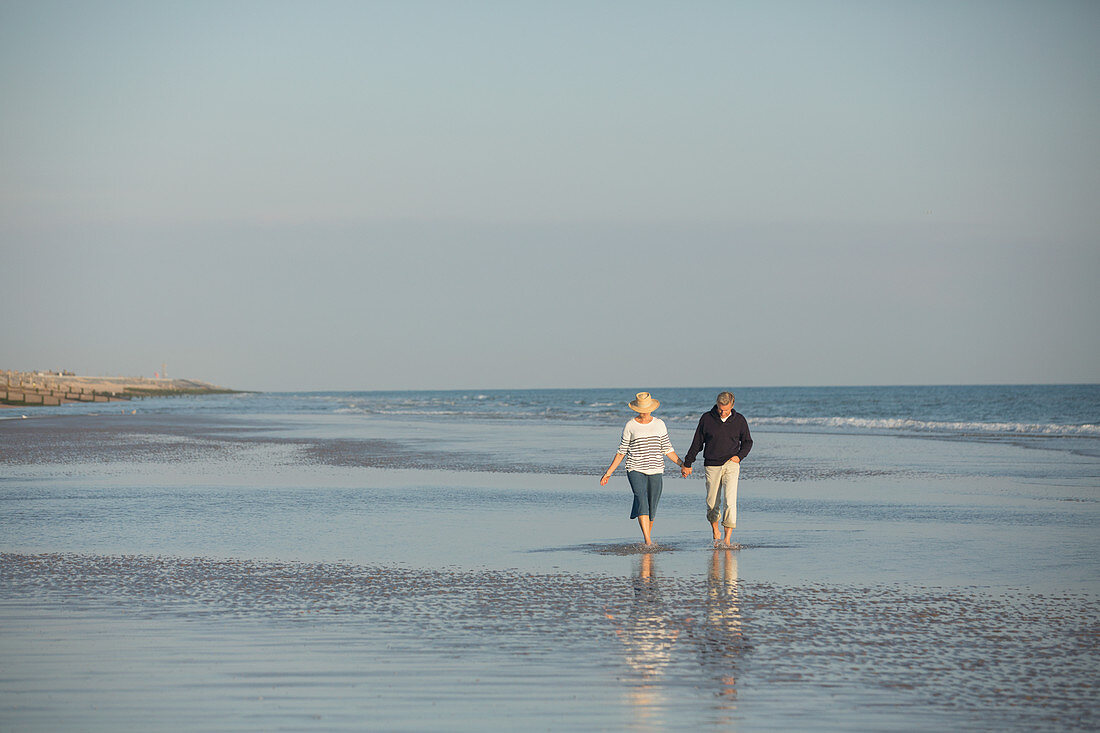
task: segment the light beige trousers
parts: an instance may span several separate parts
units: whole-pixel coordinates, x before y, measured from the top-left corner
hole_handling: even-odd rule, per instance
[[[707,519],[711,522],[721,521],[722,525],[729,528],[736,528],[736,514],[737,492],[740,464],[736,462],[729,461],[721,466],[705,466]]]

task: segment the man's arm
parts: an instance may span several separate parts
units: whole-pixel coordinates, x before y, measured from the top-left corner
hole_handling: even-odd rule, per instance
[[[740,437],[740,448],[738,452],[739,461],[743,460],[749,453],[753,445],[753,441],[746,420],[742,417],[742,429]]]
[[[702,450],[704,443],[704,432],[703,417],[701,416],[691,445],[687,452],[683,458],[683,467],[689,470],[691,466],[700,450]]]

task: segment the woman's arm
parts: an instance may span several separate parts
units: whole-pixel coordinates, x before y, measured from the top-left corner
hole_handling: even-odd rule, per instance
[[[624,455],[620,453],[616,453],[609,467],[600,480],[600,485],[606,485],[610,477],[624,458]]]
[[[674,450],[667,432],[666,432],[661,437],[662,449],[665,456],[681,467],[684,465]]]

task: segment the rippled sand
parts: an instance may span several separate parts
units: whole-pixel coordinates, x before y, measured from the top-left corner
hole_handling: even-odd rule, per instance
[[[836,728],[904,729],[907,716],[969,729],[1096,729],[1100,654],[1100,604],[1087,596],[890,586],[786,585],[739,580],[736,551],[713,551],[705,578],[662,577],[660,553],[638,553],[632,576],[417,568],[181,558],[0,554],[0,628],[5,671],[0,681],[0,720],[14,729],[62,726],[85,715],[104,729],[133,722],[122,700],[154,679],[185,701],[199,660],[208,726],[245,707],[256,716],[244,729],[263,730],[289,711],[303,715],[314,709],[336,727],[362,725],[366,713],[396,729],[421,729],[433,722],[422,703],[451,714],[452,728],[476,727],[479,719],[527,720],[519,701],[530,698],[541,723],[571,695],[579,719],[542,727],[586,728],[738,723],[750,729],[774,718],[777,704],[793,726],[801,714],[817,714],[829,698],[847,696],[860,717],[839,719]],[[87,642],[44,654],[42,639],[64,639],[67,628],[95,621],[103,634],[123,623],[136,649],[105,656]],[[185,660],[194,634],[216,640],[222,653]],[[301,657],[279,685],[264,675],[263,667]],[[88,669],[98,671],[95,693],[79,692]],[[187,729],[188,712],[177,711],[167,728]],[[122,671],[135,668],[147,681],[134,681]],[[50,680],[50,699],[35,681]],[[144,642],[154,646],[152,655],[136,651]],[[83,625],[77,637],[95,639]],[[260,704],[281,700],[278,710]]]
[[[0,730],[548,730],[1097,730],[1098,614],[1095,460],[1002,445],[853,436],[763,435],[743,484],[737,549],[714,551],[702,513],[702,481],[669,477],[654,549],[639,546],[625,479],[603,488],[595,480],[608,458],[607,430],[569,425],[483,423],[458,431],[449,423],[278,416],[116,414],[1,423],[0,600]]]
[[[503,451],[481,450],[464,445],[447,447],[446,441],[451,435],[436,436],[432,451],[424,451],[421,438],[411,440],[392,435],[384,437],[308,437],[287,435],[256,417],[230,419],[214,416],[126,414],[122,415],[65,416],[47,420],[40,419],[17,425],[0,423],[0,435],[9,449],[0,452],[0,465],[40,465],[88,462],[198,461],[219,459],[244,447],[261,444],[285,448],[294,463],[353,468],[435,469],[442,465],[452,470],[498,473],[525,473],[535,470],[552,474],[599,476],[606,466],[608,446],[601,450],[569,450],[564,456],[556,452]],[[765,453],[746,465],[742,477],[786,482],[799,481],[919,475],[923,472],[913,467],[826,466],[808,456],[770,456]]]

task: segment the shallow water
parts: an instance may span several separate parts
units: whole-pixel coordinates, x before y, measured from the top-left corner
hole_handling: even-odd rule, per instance
[[[657,552],[641,548],[623,476],[600,488],[596,480],[617,445],[617,427],[511,421],[442,425],[403,417],[365,420],[359,415],[105,415],[0,422],[0,729],[30,730],[455,729],[536,727],[556,730],[706,728],[731,730],[1094,729],[1100,667],[1100,461],[1088,455],[995,441],[915,436],[755,431],[757,445],[742,474],[736,551],[713,550],[701,514],[703,481],[668,476],[655,528]],[[690,425],[671,430],[678,449],[690,438]]]
[[[50,728],[101,720],[101,729],[138,723],[155,709],[165,729],[223,728],[267,729],[315,721],[322,727],[425,729],[446,715],[447,729],[476,729],[489,720],[500,724],[619,729],[644,721],[655,728],[723,724],[753,729],[813,719],[840,703],[840,715],[808,726],[817,729],[904,729],[916,722],[962,728],[1086,728],[1096,722],[1092,693],[1097,674],[1096,599],[1074,594],[990,593],[970,588],[814,585],[796,586],[743,580],[734,550],[700,554],[698,576],[664,576],[660,552],[635,555],[630,575],[414,569],[390,567],[74,555],[2,556],[4,601],[3,648],[9,671],[0,683],[6,720],[26,728]]]

